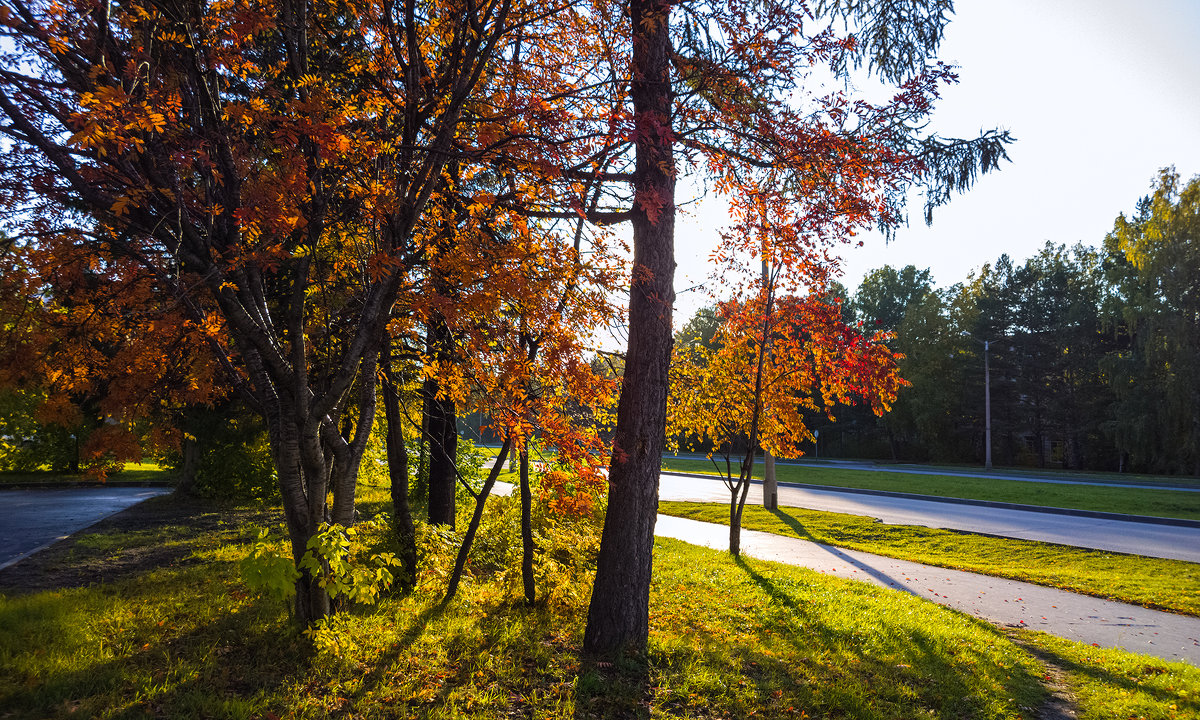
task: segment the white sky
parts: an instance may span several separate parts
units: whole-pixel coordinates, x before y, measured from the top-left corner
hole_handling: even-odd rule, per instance
[[[843,282],[853,291],[866,272],[881,265],[929,267],[939,287],[965,280],[969,272],[1007,252],[1017,262],[1034,254],[1045,242],[1100,245],[1119,212],[1131,213],[1161,167],[1174,165],[1185,179],[1200,174],[1200,0],[959,0],[939,58],[959,66],[960,84],[946,89],[930,125],[945,137],[971,137],[994,126],[1010,130],[1018,141],[1008,150],[1012,160],[935,213],[933,227],[924,226],[919,199],[910,205],[913,222],[888,245],[878,233],[863,237],[864,248],[846,247]],[[707,256],[715,243],[715,229],[725,222],[719,201],[705,199],[690,217],[679,217],[676,236],[677,291],[699,283],[708,276]],[[680,293],[675,316],[679,326],[705,301],[699,292]]]

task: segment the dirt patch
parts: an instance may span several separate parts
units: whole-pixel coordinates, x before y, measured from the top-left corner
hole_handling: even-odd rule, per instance
[[[1078,717],[1074,696],[1068,684],[1067,674],[1063,668],[1054,662],[1054,657],[1033,645],[1024,641],[1016,632],[1006,631],[1005,633],[1011,641],[1023,648],[1043,664],[1045,672],[1041,682],[1049,694],[1041,707],[1037,708],[1035,717],[1039,720],[1074,720]]]
[[[199,544],[220,534],[235,532],[234,528],[247,522],[267,526],[279,524],[282,515],[276,510],[226,506],[212,501],[168,495],[150,499],[103,520],[5,569],[0,572],[0,594],[13,595],[49,590],[79,587],[126,578],[164,567],[174,567],[199,562],[193,555]]]

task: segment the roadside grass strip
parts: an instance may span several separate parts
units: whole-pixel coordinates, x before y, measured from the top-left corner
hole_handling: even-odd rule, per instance
[[[1110,487],[1099,485],[1071,485],[1000,479],[902,473],[788,465],[776,465],[777,481],[898,492],[956,498],[1127,514],[1200,520],[1200,493],[1157,489]],[[663,461],[663,470],[716,475],[712,463],[707,460],[695,460],[667,458]],[[756,465],[754,478],[762,479],[762,468]]]
[[[1175,613],[1200,616],[1200,564],[1176,560],[1152,558],[1026,540],[1003,538],[960,531],[880,523],[869,517],[792,508],[769,511],[759,506],[745,506],[742,527],[925,564],[1024,581]],[[728,526],[728,504],[720,503],[663,502],[658,506],[661,513]]]
[[[283,602],[250,595],[238,576],[238,562],[256,540],[258,526],[278,522],[273,512],[212,507],[168,524],[115,533],[59,551],[62,566],[111,561],[125,568],[104,584],[0,597],[0,715],[21,718],[512,718],[930,718],[1031,719],[1046,697],[1043,663],[999,630],[983,622],[901,593],[780,564],[744,559],[666,539],[656,540],[648,654],[610,665],[582,658],[580,648],[599,533],[598,518],[574,521],[535,516],[539,602],[530,608],[520,597],[518,502],[499,497],[490,503],[476,552],[459,598],[443,610],[437,606],[458,538],[451,532],[422,530],[422,571],[412,596],[387,595],[375,608],[353,607],[308,633],[296,629]],[[1088,666],[1097,696],[1126,689],[1127,668],[1156,667],[1152,680],[1174,691],[1144,693],[1136,707],[1145,718],[1194,717],[1177,694],[1200,692],[1194,672],[1126,653],[1104,651]],[[134,567],[125,562],[167,543],[175,560],[162,567]],[[369,499],[361,504],[365,516],[381,510],[385,502]],[[384,530],[373,540],[386,551],[391,536]],[[1094,696],[1080,691],[1081,707]],[[1058,657],[1075,657],[1055,645]]]
[[[1148,720],[1179,720],[1200,718],[1200,669],[1185,663],[1174,663],[1112,649],[1105,649],[1029,630],[1012,630],[1011,636],[1044,663],[1061,671],[1078,714],[1078,720],[1108,720],[1130,718],[1144,718]]]
[[[78,474],[59,473],[48,470],[27,471],[8,471],[0,472],[0,489],[6,485],[67,485],[75,483],[94,483],[97,479],[84,473]],[[172,469],[162,467],[155,463],[127,463],[122,470],[108,473],[106,480],[124,483],[161,483],[170,484],[175,480],[177,473]]]

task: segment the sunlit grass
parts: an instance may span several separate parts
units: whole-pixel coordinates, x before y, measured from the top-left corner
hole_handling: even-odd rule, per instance
[[[539,604],[528,608],[520,597],[515,501],[497,499],[486,517],[480,544],[459,598],[443,610],[436,607],[455,546],[452,536],[425,534],[421,580],[412,597],[388,596],[378,607],[352,609],[313,634],[297,632],[284,605],[249,595],[238,576],[237,563],[255,536],[253,524],[275,525],[278,516],[258,509],[212,508],[196,516],[212,530],[188,533],[194,522],[133,530],[79,543],[78,556],[129,553],[170,542],[187,551],[179,561],[111,583],[0,599],[0,716],[48,718],[325,718],[506,718],[515,717],[588,718],[629,717],[1030,718],[1042,697],[1040,663],[990,625],[900,593],[777,564],[747,560],[669,540],[656,541],[648,655],[612,666],[590,662],[579,654],[598,533],[596,523],[537,520]],[[386,509],[383,488],[364,488],[363,514]],[[1177,687],[1195,687],[1195,679],[1180,674]],[[1110,662],[1148,662],[1118,653]]]
[[[743,517],[743,527],[922,563],[1015,579],[1183,614],[1200,615],[1200,564],[1124,554],[1046,543],[917,526],[882,524],[869,517],[792,508],[769,511],[759,506],[746,506]],[[661,502],[660,513],[728,525],[728,505],[723,503]]]
[[[1077,706],[1079,720],[1110,720],[1116,718],[1144,718],[1148,720],[1200,719],[1200,668],[1181,662],[1170,662],[1110,649],[1105,649],[1028,630],[1014,631],[1014,636],[1034,651],[1036,656],[1062,669],[1066,676],[1066,682]]]
[[[897,472],[855,470],[814,466],[776,465],[777,481],[919,494],[1117,513],[1200,520],[1200,493],[1183,491],[1112,487],[1093,485],[1070,485],[987,478],[913,474]],[[664,458],[662,468],[684,472],[714,473],[713,465],[707,460]],[[755,467],[755,478],[762,478],[762,467]]]
[[[110,482],[125,483],[141,483],[145,482],[162,483],[172,483],[177,475],[173,469],[151,462],[142,463],[127,463],[121,471],[108,473],[106,480]],[[82,482],[89,483],[95,482],[96,478],[90,476],[85,473],[75,474],[54,472],[48,469],[26,472],[4,471],[0,473],[0,486],[8,484],[62,484]]]

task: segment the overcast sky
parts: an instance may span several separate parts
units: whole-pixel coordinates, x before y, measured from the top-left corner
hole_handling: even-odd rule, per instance
[[[852,291],[867,271],[885,264],[930,267],[936,284],[945,287],[965,279],[969,272],[1005,253],[1020,261],[1032,255],[1046,242],[1099,245],[1119,212],[1131,213],[1138,198],[1147,194],[1159,168],[1173,164],[1185,179],[1200,174],[1200,0],[959,0],[939,57],[960,66],[960,83],[946,90],[931,123],[941,136],[972,137],[982,129],[998,127],[1010,130],[1017,140],[1000,172],[983,177],[973,189],[936,213],[932,227],[925,227],[916,203],[912,226],[901,230],[891,245],[875,234],[865,237],[864,248],[846,248],[843,281]],[[703,201],[700,211],[681,219],[677,230],[678,290],[692,286],[709,275],[705,260],[724,212],[717,201]],[[676,324],[684,323],[704,299],[694,292],[679,295]]]

